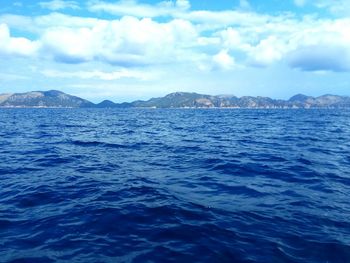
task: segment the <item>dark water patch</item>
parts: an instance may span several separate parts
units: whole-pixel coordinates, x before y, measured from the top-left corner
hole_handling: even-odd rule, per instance
[[[29,194],[24,195],[26,196],[16,196],[18,204],[19,207],[24,208],[34,207],[35,206],[49,204],[51,205],[56,203],[56,204],[64,200],[63,197],[57,195],[51,191],[47,191],[37,190],[39,191]]]
[[[19,258],[9,261],[11,263],[30,263],[34,262],[41,263],[48,263],[55,262],[54,260],[47,257],[25,257],[23,258]]]

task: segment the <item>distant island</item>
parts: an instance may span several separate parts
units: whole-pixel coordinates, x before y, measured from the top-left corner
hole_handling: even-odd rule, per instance
[[[287,100],[272,99],[268,97],[254,97],[250,96],[238,97],[231,95],[217,95],[217,96],[186,92],[177,92],[169,94],[163,97],[155,98],[145,101],[140,100],[132,102],[117,103],[107,100],[102,101],[101,103],[95,104],[87,100],[55,90],[48,91],[35,91],[23,93],[14,93],[0,94],[0,107],[3,108],[246,108],[269,109],[307,108],[350,108],[350,96],[326,95],[315,97],[308,96],[301,94],[296,95]]]

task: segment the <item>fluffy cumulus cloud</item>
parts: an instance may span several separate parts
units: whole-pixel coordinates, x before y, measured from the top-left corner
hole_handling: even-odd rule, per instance
[[[248,53],[250,58],[253,65],[262,66],[266,66],[271,64],[277,61],[281,60],[285,52],[288,51],[287,43],[274,35],[271,35],[266,38],[262,39],[256,46],[252,47],[250,47]]]
[[[214,66],[215,66],[220,69],[228,70],[233,68],[235,64],[234,59],[235,58],[231,57],[227,50],[221,50],[218,54],[214,55],[213,58]]]
[[[243,53],[246,58],[246,63],[255,66],[268,66],[272,64],[284,61],[292,67],[310,71],[314,71],[322,70],[333,71],[348,70],[350,67],[350,62],[347,58],[350,51],[350,19],[324,20],[312,20],[301,21],[285,20],[283,25],[272,20],[262,28],[253,27],[235,28],[231,27],[220,32],[221,43],[229,50]]]
[[[326,46],[319,45],[315,46],[308,46],[298,49],[293,52],[289,54],[289,62],[292,67],[298,68],[307,71],[346,71],[350,70],[350,50],[342,46]]]
[[[273,15],[259,14],[252,11],[244,11],[250,6],[248,1],[239,1],[242,9],[224,11],[192,10],[189,0],[164,1],[155,5],[143,4],[133,0],[124,0],[113,2],[95,0],[87,2],[86,7],[92,12],[106,12],[116,15],[113,19],[103,19],[73,16],[55,12],[47,15],[32,17],[6,14],[0,17],[0,55],[10,55],[38,57],[62,63],[70,64],[100,62],[118,67],[131,68],[158,65],[185,65],[203,70],[234,70],[240,67],[266,67],[278,63],[284,63],[293,68],[308,71],[345,71],[350,70],[350,18],[325,19],[307,16],[299,18],[290,14]],[[74,1],[55,1],[40,3],[45,7],[54,10],[77,7]],[[10,28],[25,30],[33,35],[30,39],[11,36]],[[300,6],[306,2],[298,0],[294,2]],[[93,76],[105,76],[95,72]]]
[[[190,9],[191,6],[189,1],[187,0],[177,0],[175,5],[179,8],[183,10],[187,10]]]
[[[27,40],[29,39],[18,37],[11,37],[9,27],[5,24],[0,24],[0,55],[11,56],[33,56],[36,52],[39,46],[38,42]]]
[[[335,21],[329,21],[321,23],[319,27],[309,28],[301,33],[300,33],[290,40],[290,51],[287,55],[287,60],[290,66],[304,70],[311,71],[346,71],[350,70],[350,19],[340,19]]]
[[[124,17],[119,20],[109,21],[97,21],[93,27],[78,27],[74,28],[66,27],[57,27],[51,28],[44,32],[40,40],[42,53],[51,57],[56,61],[68,63],[79,63],[96,60],[106,62],[110,64],[127,67],[166,63],[180,59],[182,49],[186,47],[196,40],[197,33],[192,24],[186,21],[180,20],[173,20],[167,23],[158,23],[148,18],[140,19],[132,17]]]

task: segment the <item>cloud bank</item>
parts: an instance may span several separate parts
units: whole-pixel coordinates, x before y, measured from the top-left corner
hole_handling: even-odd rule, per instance
[[[164,65],[181,65],[186,64],[199,70],[234,70],[244,67],[268,67],[275,64],[281,63],[303,71],[350,71],[350,18],[325,19],[314,16],[297,17],[291,14],[269,15],[256,13],[250,10],[249,1],[240,1],[242,9],[217,11],[201,10],[192,10],[190,2],[186,0],[168,1],[160,2],[155,5],[143,4],[133,0],[123,0],[118,2],[88,1],[84,7],[92,13],[108,13],[116,17],[108,19],[75,16],[54,12],[49,14],[32,17],[13,15],[0,15],[0,56],[20,56],[38,58],[65,64],[80,64],[92,62],[99,62],[123,68],[133,68]],[[73,1],[54,0],[50,2],[40,2],[40,6],[52,10],[74,9],[83,8]],[[33,37],[15,37],[11,32],[20,29],[26,31]],[[299,0],[294,3],[301,7],[308,3]],[[329,7],[325,2],[317,1],[317,5]]]

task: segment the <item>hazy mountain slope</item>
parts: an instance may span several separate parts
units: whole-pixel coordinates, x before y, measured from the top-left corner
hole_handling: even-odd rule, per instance
[[[49,91],[36,91],[24,93],[15,93],[8,95],[10,96],[4,95],[0,95],[0,102],[0,106],[5,107],[60,107],[69,108],[90,107],[94,107],[94,104],[84,99],[64,93],[60,91],[51,90]]]

